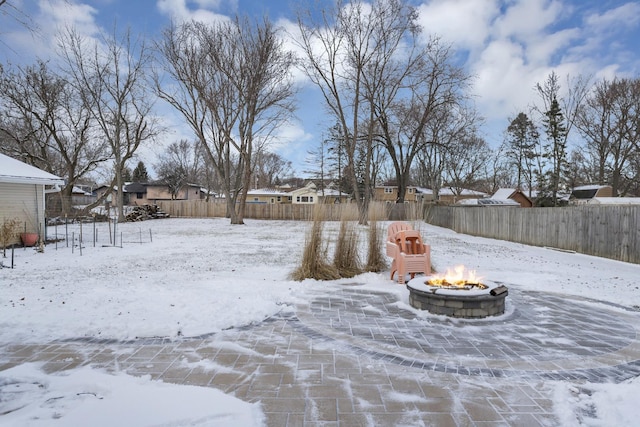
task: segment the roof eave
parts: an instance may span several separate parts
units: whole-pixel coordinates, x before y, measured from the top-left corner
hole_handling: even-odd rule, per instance
[[[35,178],[10,176],[0,176],[0,183],[23,184],[48,185],[64,185],[64,180],[62,179]]]

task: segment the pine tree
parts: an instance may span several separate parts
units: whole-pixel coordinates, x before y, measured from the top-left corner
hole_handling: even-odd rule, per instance
[[[139,161],[136,167],[133,171],[132,178],[133,182],[136,182],[145,183],[149,181],[149,178],[148,173],[146,167],[142,161]]]
[[[547,194],[553,206],[559,206],[558,194],[567,163],[567,151],[566,142],[567,130],[563,113],[556,97],[553,97],[549,110],[545,112],[543,121],[547,138],[547,144],[545,144],[543,156],[550,161],[550,169],[546,172],[546,176],[543,181],[544,186],[542,188],[543,192]]]

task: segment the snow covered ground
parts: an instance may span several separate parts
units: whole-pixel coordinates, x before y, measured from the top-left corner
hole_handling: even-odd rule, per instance
[[[0,347],[17,343],[45,343],[56,339],[88,337],[123,340],[139,337],[164,337],[195,336],[258,322],[282,310],[293,310],[296,303],[303,301],[308,290],[316,287],[314,281],[295,282],[288,278],[300,259],[308,222],[246,220],[245,226],[230,226],[227,219],[165,219],[119,225],[125,242],[120,248],[109,245],[107,224],[98,224],[98,241],[94,246],[91,226],[84,226],[84,248],[48,245],[43,254],[30,249],[16,249],[14,269],[0,268]],[[152,396],[155,402],[190,401],[190,407],[154,418],[143,410],[138,425],[246,425],[261,425],[264,421],[258,405],[250,405],[211,389],[171,385],[143,378],[112,375],[85,367],[70,371],[67,375],[48,375],[30,364],[0,372],[0,394],[11,398],[0,398],[0,425],[64,426],[78,425],[85,413],[117,425],[113,413],[126,413],[127,396]],[[506,282],[524,289],[538,289],[593,298],[609,303],[638,308],[640,304],[640,266],[588,256],[457,234],[449,230],[422,224],[415,224],[431,247],[434,267],[439,271],[461,263],[489,280]],[[558,392],[566,403],[558,406],[558,416],[567,423],[571,407],[585,405],[597,408],[599,425],[632,425],[640,413],[635,402],[640,392],[640,382],[637,378],[627,383],[594,385],[591,396],[576,393],[571,384],[558,384]],[[408,300],[406,293],[391,285],[387,273],[365,275],[363,279],[371,289],[393,291]],[[339,224],[329,223],[324,227],[328,236],[335,236]],[[86,390],[70,399],[54,399],[79,389]],[[9,266],[11,258],[3,258],[3,266]],[[198,405],[206,400],[220,405]],[[48,232],[65,233],[63,228]],[[47,385],[44,389],[33,384]]]

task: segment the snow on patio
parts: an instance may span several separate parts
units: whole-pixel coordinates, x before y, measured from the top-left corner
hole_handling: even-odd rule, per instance
[[[166,219],[119,225],[121,231],[132,235],[152,229],[153,242],[125,243],[122,248],[85,242],[82,253],[59,242],[57,250],[50,244],[42,254],[30,249],[16,249],[14,269],[0,269],[0,342],[2,346],[18,343],[47,343],[53,340],[86,337],[121,340],[150,337],[198,336],[259,322],[279,312],[292,312],[297,304],[305,301],[310,290],[316,291],[326,284],[313,281],[293,282],[288,277],[300,258],[308,223],[302,222],[247,220],[245,226],[230,226],[227,219]],[[417,223],[425,242],[431,245],[433,266],[439,271],[461,263],[489,280],[507,283],[510,288],[567,294],[596,299],[607,309],[615,309],[614,304],[637,309],[640,302],[640,266],[588,256],[457,234],[452,231]],[[0,423],[10,419],[14,426],[35,416],[44,417],[39,425],[71,425],[72,413],[84,411],[90,405],[99,416],[109,417],[114,407],[123,404],[116,397],[140,388],[150,393],[161,393],[165,401],[196,391],[145,379],[128,378],[122,374],[114,377],[85,367],[71,371],[67,377],[46,374],[34,366],[27,365],[0,372],[0,390],[6,393],[22,384],[20,400],[42,402],[40,406],[32,404],[0,417]],[[640,392],[640,382],[637,378],[624,384],[599,384],[590,386],[591,393],[582,392],[571,383],[557,383],[556,410],[563,425],[578,425],[572,415],[575,409],[585,405],[595,410],[594,425],[629,425],[639,415],[632,397]],[[243,403],[236,399],[239,410],[236,414],[214,409],[172,420],[173,425],[213,425],[217,415],[235,425],[260,425],[263,421],[256,406],[251,409],[253,416],[243,416]],[[390,280],[386,272],[337,282],[365,282],[364,289],[396,293],[401,302],[408,304],[408,291]],[[85,384],[82,389],[102,397],[102,409],[96,409],[90,397],[52,400],[51,396],[65,395],[69,384]],[[64,416],[50,418],[43,414],[42,405],[53,407],[49,414],[61,412]],[[339,223],[328,223],[325,227],[327,235],[335,236]],[[221,402],[231,396],[210,395],[205,399]],[[106,225],[100,224],[99,236],[107,236]],[[103,388],[96,391],[88,385],[99,381]],[[5,413],[7,402],[0,400],[0,414]],[[47,384],[47,393],[32,384]],[[157,421],[144,421],[141,425],[153,424]],[[4,258],[3,263],[6,267],[11,260]],[[600,303],[591,305],[596,311]]]

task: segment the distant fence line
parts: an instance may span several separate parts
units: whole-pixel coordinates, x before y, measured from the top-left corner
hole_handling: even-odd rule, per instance
[[[320,209],[322,213],[322,218],[329,221],[338,221],[345,217],[351,219],[358,219],[357,205],[353,203],[314,205],[310,204],[247,203],[245,207],[245,218],[252,219],[279,220],[313,220],[315,210]],[[157,204],[161,210],[167,213],[172,217],[208,218],[226,216],[226,203],[217,201],[216,202],[200,200],[182,200],[178,201],[158,201]],[[377,202],[371,202],[370,211],[377,213],[377,219],[385,220],[398,216],[408,220],[422,220],[422,209],[420,205],[413,204],[399,205]],[[398,214],[398,210],[403,211]]]
[[[628,262],[640,264],[640,206],[575,206],[556,208],[531,208],[477,207],[479,208],[462,207],[426,206],[424,214],[424,218],[427,223],[448,228],[460,233],[504,240],[537,246],[550,247]]]

